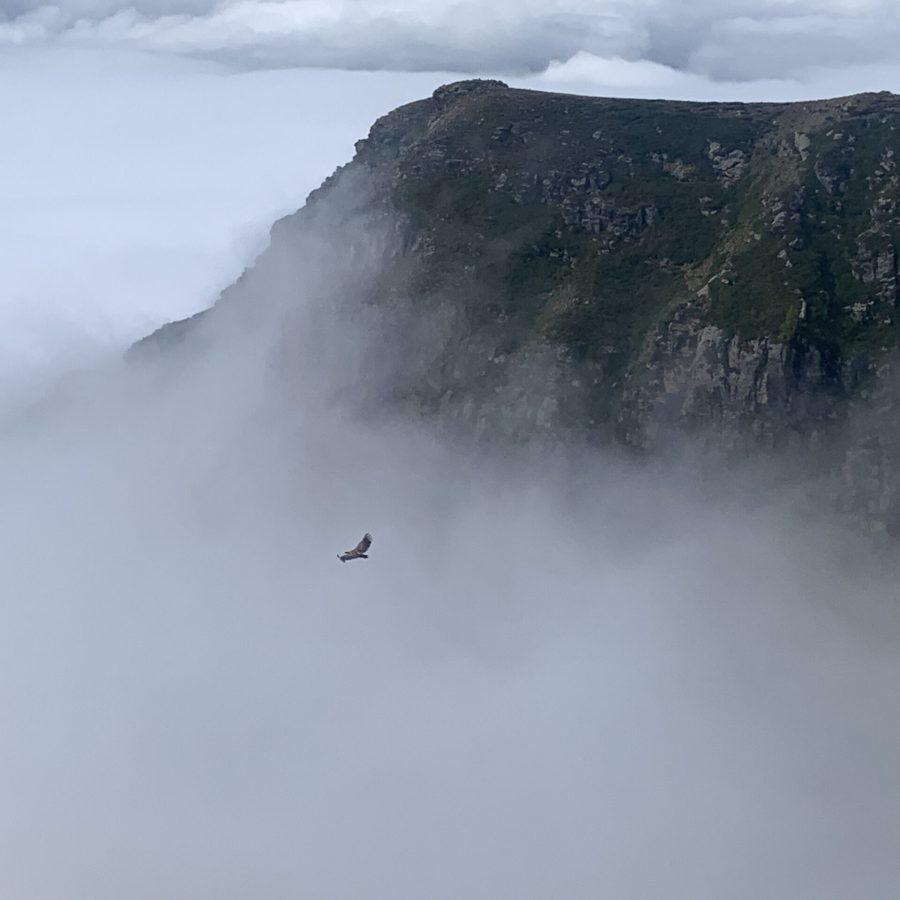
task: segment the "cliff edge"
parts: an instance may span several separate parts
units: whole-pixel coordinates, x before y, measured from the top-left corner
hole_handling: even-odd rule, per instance
[[[301,254],[311,236],[354,255],[349,223],[363,221],[374,265],[347,302],[382,311],[407,338],[387,353],[421,356],[416,367],[399,365],[388,396],[466,432],[523,439],[546,433],[652,453],[684,440],[730,457],[785,449],[827,472],[837,504],[890,531],[900,530],[900,427],[897,422],[898,250],[900,243],[900,97],[885,92],[803,103],[707,103],[606,99],[517,90],[495,81],[467,81],[441,87],[430,97],[395,110],[377,121],[351,161],[312,194],[304,208],[273,226],[271,246],[221,299],[219,305],[259,295],[274,260]],[[194,325],[171,325],[132,348],[134,357],[184,336]],[[411,322],[440,321],[424,348],[409,340]]]

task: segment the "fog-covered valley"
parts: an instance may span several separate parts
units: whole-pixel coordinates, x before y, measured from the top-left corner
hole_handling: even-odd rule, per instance
[[[890,571],[863,541],[809,513],[796,497],[769,495],[734,473],[727,481],[570,450],[519,455],[442,443],[426,426],[355,405],[353,389],[371,382],[366,332],[336,314],[353,298],[333,298],[312,266],[299,293],[274,291],[249,321],[235,310],[220,310],[198,349],[105,368],[65,386],[43,405],[6,423],[0,455],[4,600],[0,625],[4,722],[0,768],[0,894],[39,900],[288,897],[372,898],[679,897],[889,898],[896,884],[900,805],[896,763],[900,718],[895,696],[899,615]],[[335,557],[368,529],[375,537],[369,560],[342,565]]]

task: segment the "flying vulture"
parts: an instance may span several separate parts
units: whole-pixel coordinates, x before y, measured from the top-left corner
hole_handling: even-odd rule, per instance
[[[368,557],[366,552],[372,543],[372,535],[367,532],[354,549],[345,551],[343,554],[338,554],[338,558],[343,562],[360,558],[367,559]]]

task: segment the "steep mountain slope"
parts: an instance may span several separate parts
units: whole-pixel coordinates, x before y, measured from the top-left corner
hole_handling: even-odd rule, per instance
[[[273,227],[271,246],[220,302],[249,308],[274,292],[289,300],[302,266],[285,267],[285,260],[310,262],[324,246],[332,273],[340,269],[342,310],[379,310],[381,325],[369,359],[379,358],[378,399],[411,402],[447,426],[483,436],[531,439],[537,435],[620,444],[645,453],[685,441],[729,455],[786,448],[811,455],[810,464],[830,473],[837,501],[882,527],[899,527],[892,353],[898,341],[900,214],[900,98],[886,93],[794,104],[716,104],[602,99],[513,90],[499,82],[469,81],[438,88],[432,97],[400,108],[377,121],[351,161],[311,196],[305,208]],[[136,346],[134,356],[197,329],[175,324]]]

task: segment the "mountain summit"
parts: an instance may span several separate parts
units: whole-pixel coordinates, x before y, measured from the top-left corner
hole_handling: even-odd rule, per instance
[[[653,452],[685,441],[728,456],[786,449],[827,470],[838,502],[881,528],[900,529],[900,428],[896,411],[900,221],[900,98],[887,92],[800,103],[704,103],[593,98],[511,89],[498,81],[465,81],[438,88],[431,97],[402,107],[377,120],[351,161],[312,194],[304,208],[273,226],[271,246],[217,305],[239,305],[270,291],[279,265],[278,292],[287,297],[283,261],[309,254],[310,241],[341,250],[341,259],[371,258],[365,277],[343,275],[344,305],[381,313],[379,400],[410,404],[453,428],[486,437],[526,439],[545,434]],[[135,358],[191,333],[197,326],[175,323],[135,346]]]

